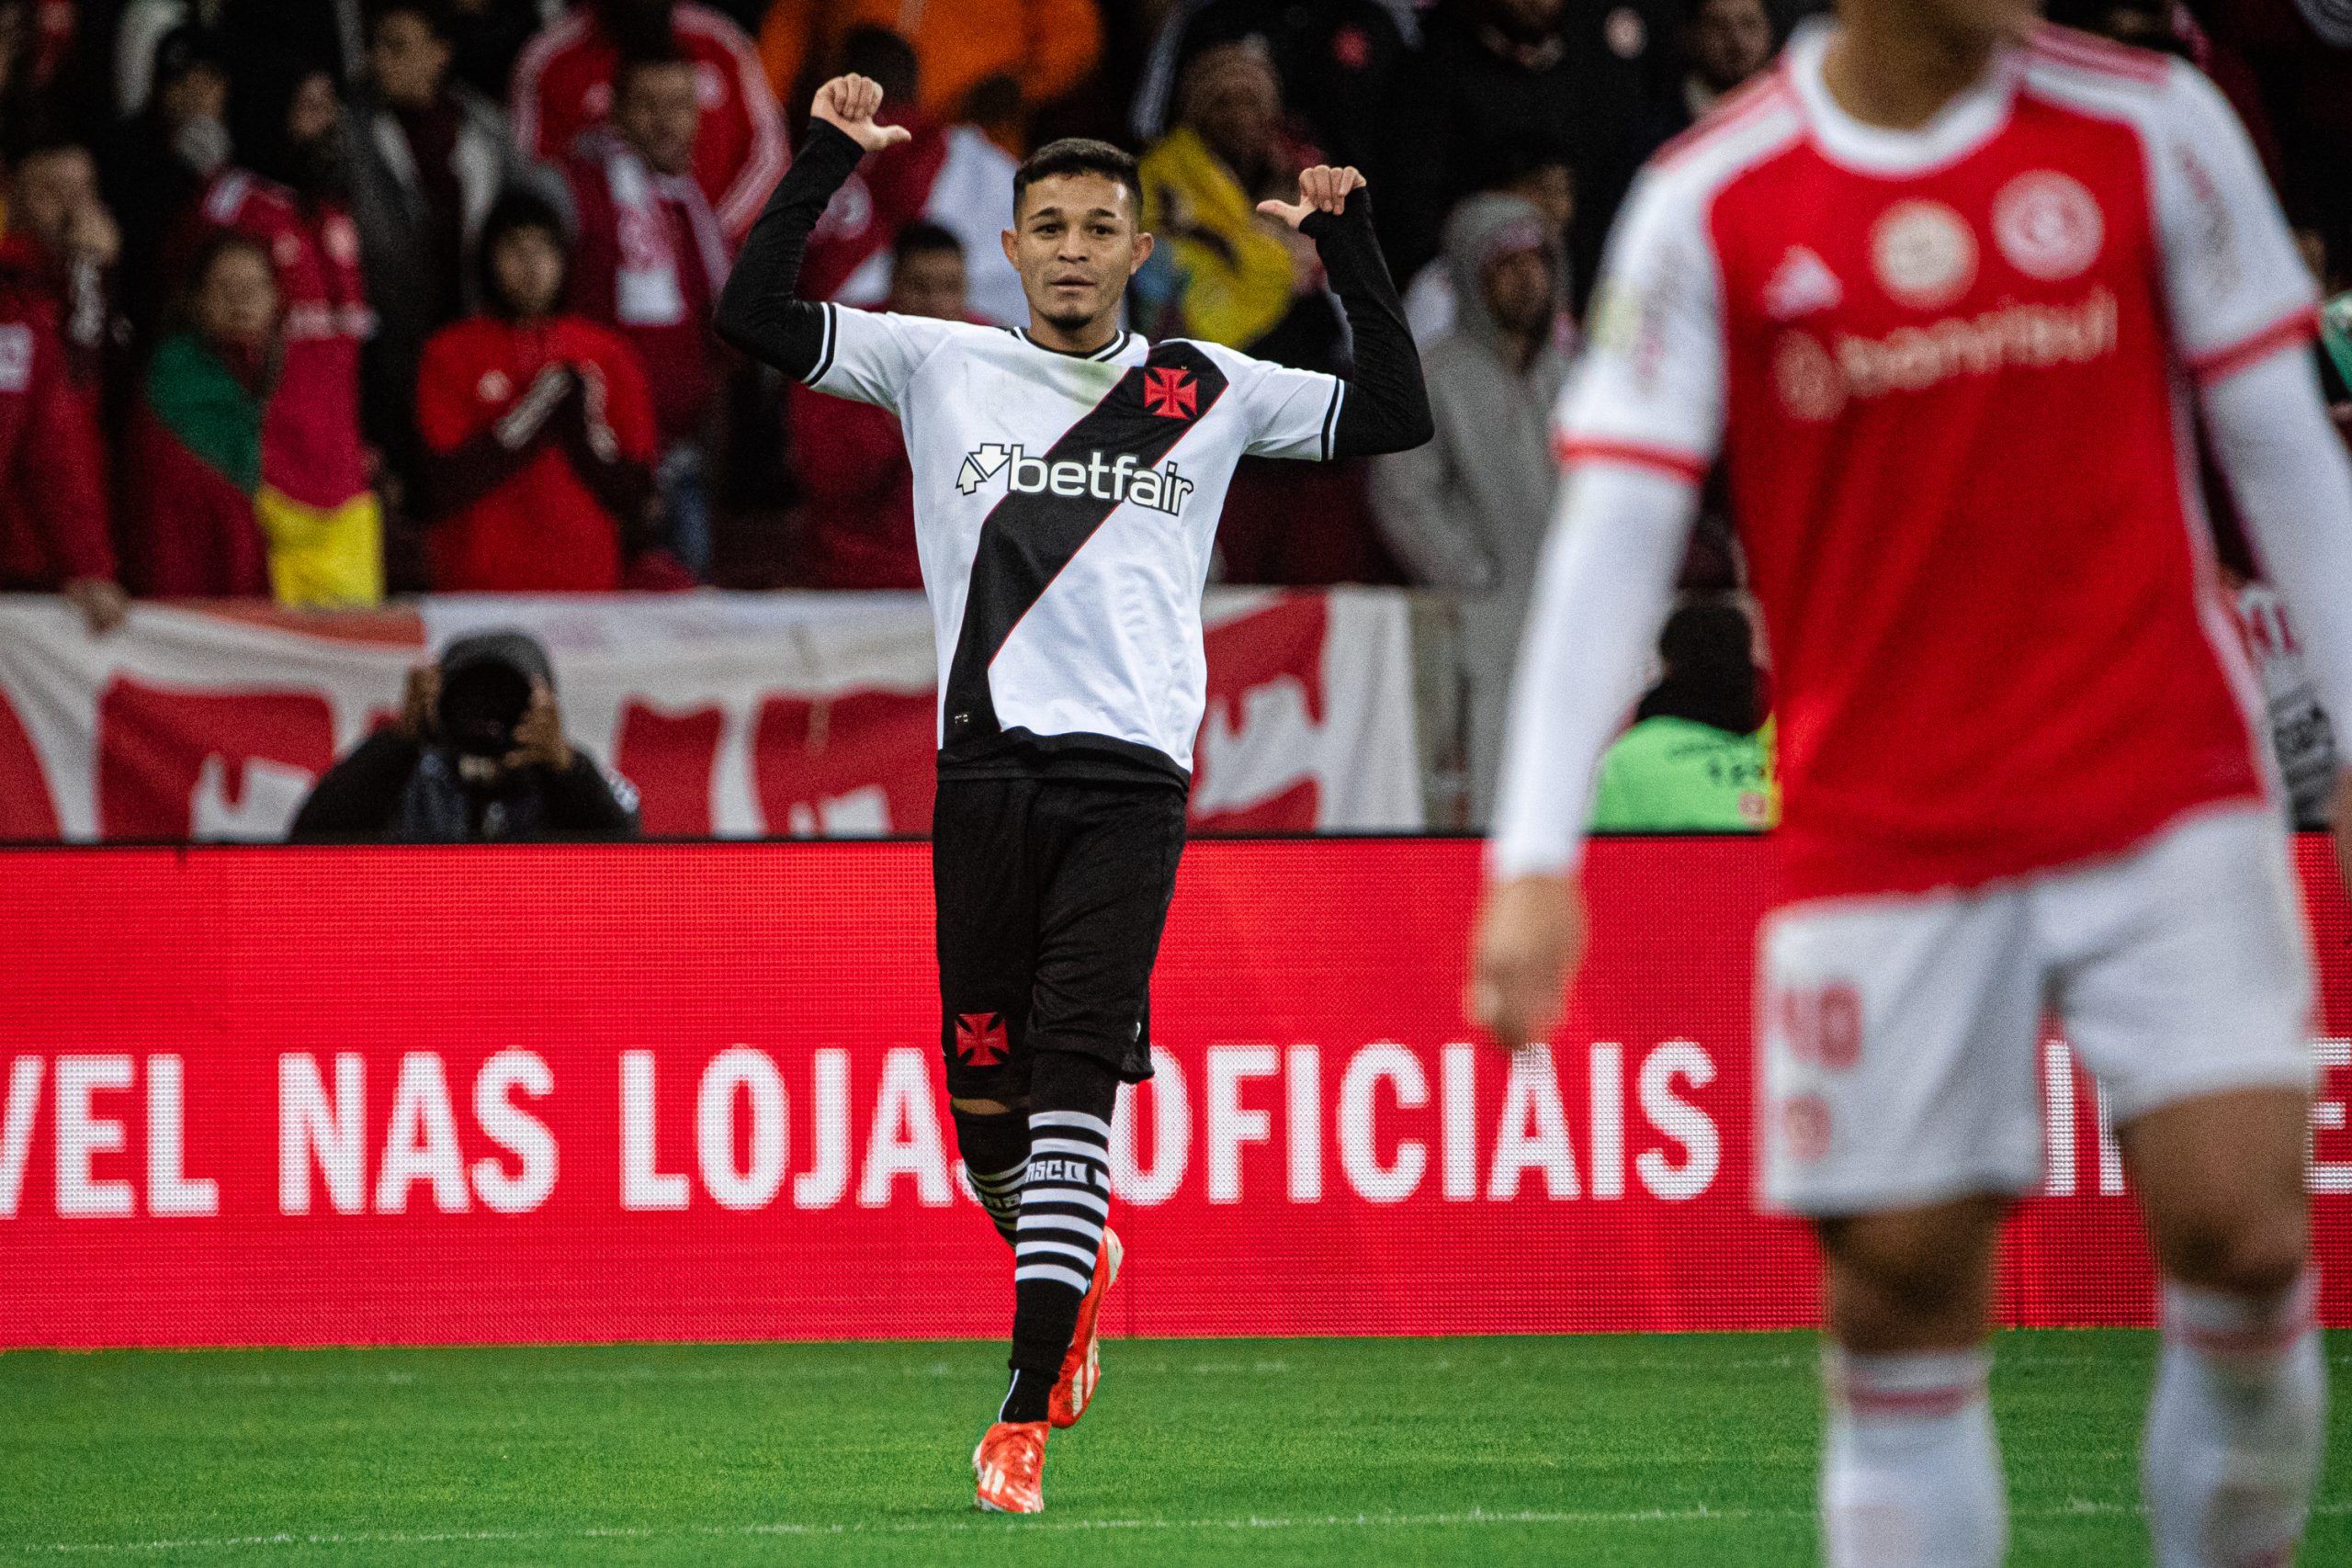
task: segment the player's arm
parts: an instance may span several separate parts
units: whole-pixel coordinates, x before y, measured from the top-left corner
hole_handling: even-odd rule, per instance
[[[1357,169],[1317,166],[1301,172],[1299,201],[1260,203],[1259,211],[1279,218],[1313,239],[1348,321],[1353,344],[1353,367],[1344,384],[1330,446],[1330,457],[1371,456],[1418,447],[1431,439],[1434,430],[1418,353],[1374,231],[1368,189]]]
[[[2338,736],[2352,735],[2352,465],[2324,402],[2309,346],[2316,334],[2316,294],[2247,136],[2216,88],[2195,72],[2177,66],[2153,159],[2166,290],[2176,343],[2195,383],[2214,454],[2269,579],[2288,605],[2316,691]],[[2352,771],[2338,787],[2335,818],[2340,858],[2352,874]]]
[[[847,75],[828,82],[816,93],[809,129],[802,148],[749,232],[716,309],[715,326],[723,339],[750,355],[805,381],[819,370],[826,351],[829,328],[827,307],[797,297],[798,275],[809,235],[831,199],[865,154],[910,139],[908,130],[874,121],[883,97],[881,86],[862,76]]]
[[[2352,461],[2327,410],[2308,344],[2301,341],[2204,386],[2200,399],[2214,453],[2269,580],[2286,603],[2314,687],[2338,738],[2352,735]],[[2352,886],[2352,768],[2339,775],[2332,811],[2340,865]]]
[[[1598,766],[1639,691],[1700,504],[1700,486],[1721,441],[1724,406],[1720,291],[1697,206],[1689,194],[1649,175],[1636,187],[1618,229],[1594,315],[1596,333],[1561,402],[1557,449],[1566,468],[1522,639],[1487,863],[1487,881],[1471,955],[1466,1011],[1508,1047],[1544,1038],[1583,951],[1584,915],[1575,879]]]

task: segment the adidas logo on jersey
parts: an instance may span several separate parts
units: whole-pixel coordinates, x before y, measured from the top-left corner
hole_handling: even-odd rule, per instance
[[[1842,288],[1837,276],[1816,253],[1807,246],[1792,246],[1764,289],[1765,310],[1776,321],[1788,321],[1816,311],[1834,308],[1842,301]]]
[[[1110,461],[1101,450],[1090,453],[1084,462],[1072,458],[1051,461],[1028,456],[1023,446],[989,443],[966,455],[956,483],[960,493],[968,496],[1001,473],[1006,475],[1009,493],[1023,495],[1051,494],[1069,498],[1084,497],[1134,505],[1176,516],[1196,486],[1172,460],[1157,468],[1138,468],[1134,454],[1125,452]]]

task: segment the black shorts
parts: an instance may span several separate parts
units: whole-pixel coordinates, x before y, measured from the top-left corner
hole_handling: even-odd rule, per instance
[[[1032,1061],[1038,1051],[1072,1051],[1103,1060],[1129,1083],[1150,1077],[1148,990],[1185,835],[1185,795],[1164,785],[1007,777],[940,780],[933,816],[933,853],[944,1055],[950,1095],[959,1099],[1017,1100],[1027,1093]]]

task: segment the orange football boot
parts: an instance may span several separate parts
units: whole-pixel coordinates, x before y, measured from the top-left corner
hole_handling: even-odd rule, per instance
[[[1068,1427],[1075,1424],[1087,1409],[1100,1379],[1099,1310],[1104,1295],[1117,1277],[1123,1257],[1123,1246],[1114,1231],[1105,1226],[1091,1283],[1081,1302],[1075,1334],[1049,1397],[1049,1420],[1054,1427]]]
[[[983,1436],[972,1457],[977,1479],[976,1506],[980,1510],[1013,1514],[1037,1514],[1043,1512],[1042,1471],[1049,1427],[1046,1422],[999,1423],[992,1425]]]

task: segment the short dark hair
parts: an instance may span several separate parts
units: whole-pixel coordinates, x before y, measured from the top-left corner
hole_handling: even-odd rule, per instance
[[[893,99],[911,104],[919,93],[920,71],[919,56],[911,44],[900,34],[887,27],[867,25],[852,28],[842,38],[837,57],[837,73],[864,74],[875,80],[884,90],[886,102]]]
[[[893,262],[902,262],[911,255],[952,252],[961,257],[966,248],[960,239],[950,231],[934,222],[919,219],[909,221],[899,230],[893,243]]]
[[[1110,142],[1086,138],[1066,138],[1050,142],[1035,152],[1017,168],[1012,187],[1016,218],[1028,187],[1044,179],[1072,175],[1094,175],[1112,179],[1128,189],[1139,225],[1144,194],[1136,158]]]
[[[616,104],[632,86],[635,76],[646,71],[683,66],[693,68],[696,62],[673,39],[666,45],[651,44],[620,52],[616,60],[611,77],[611,97]]]
[[[452,38],[453,19],[447,0],[373,0],[363,8],[364,32],[372,41],[377,28],[392,16],[405,14],[416,17],[435,37],[447,42]]]

